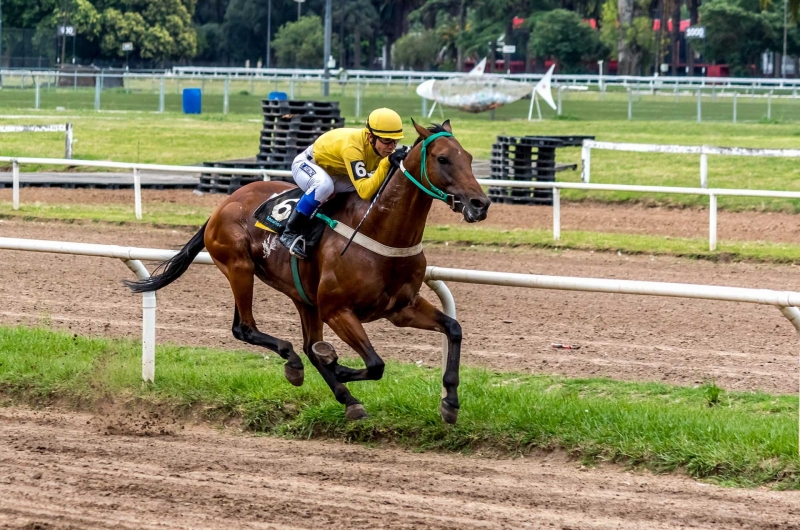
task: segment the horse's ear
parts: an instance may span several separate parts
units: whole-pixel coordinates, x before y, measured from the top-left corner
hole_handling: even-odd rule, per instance
[[[419,135],[422,139],[427,139],[432,133],[427,129],[418,124],[411,118],[412,123],[415,129]]]
[[[449,119],[448,119],[443,122],[442,127],[444,129],[451,134],[453,134]]]

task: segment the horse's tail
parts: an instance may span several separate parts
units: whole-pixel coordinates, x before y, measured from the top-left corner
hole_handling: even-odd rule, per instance
[[[144,280],[134,281],[123,281],[124,284],[136,293],[151,291],[155,291],[167,286],[180,277],[188,268],[194,259],[204,247],[204,234],[208,220],[200,229],[177,254],[168,260],[160,264],[154,271],[150,278]]]

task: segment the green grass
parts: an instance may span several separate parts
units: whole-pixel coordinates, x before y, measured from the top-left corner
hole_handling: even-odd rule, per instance
[[[440,370],[390,362],[383,381],[350,384],[351,391],[364,402],[371,418],[359,423],[346,422],[340,405],[310,366],[303,388],[293,388],[283,379],[282,360],[270,352],[268,360],[255,354],[165,345],[158,347],[156,383],[148,385],[141,384],[140,345],[134,342],[83,338],[43,329],[0,328],[0,391],[9,401],[45,404],[56,401],[80,408],[91,408],[93,402],[136,399],[140,405],[166,407],[182,415],[194,414],[213,422],[236,418],[253,431],[296,437],[329,437],[361,442],[389,442],[415,449],[473,452],[479,451],[500,455],[515,455],[535,449],[563,449],[588,463],[610,461],[661,472],[684,471],[693,476],[735,486],[768,486],[800,489],[800,461],[797,442],[797,397],[724,391],[712,383],[696,388],[677,387],[656,383],[638,383],[492,372],[482,369],[462,368],[460,392],[462,406],[458,425],[450,427],[440,421],[437,410],[440,388]]]
[[[589,250],[640,254],[669,255],[712,260],[724,259],[784,263],[800,263],[800,245],[762,241],[718,241],[717,251],[708,250],[708,240],[704,238],[686,238],[580,231],[562,231],[560,241],[553,240],[552,231],[540,229],[506,229],[490,227],[454,225],[427,225],[423,241],[428,244],[442,244],[473,245],[486,248],[497,247],[520,247]],[[212,212],[203,208],[163,203],[145,203],[142,222],[135,220],[132,204],[88,205],[24,204],[24,188],[21,209],[14,212],[10,202],[0,201],[0,218],[20,218],[24,220],[47,219],[62,221],[104,222],[120,224],[140,224],[164,226],[199,227]]]
[[[223,115],[216,109],[196,117],[177,113],[179,106],[168,107],[169,112],[162,115],[150,111],[106,112],[96,113],[83,107],[56,112],[52,108],[33,115],[29,109],[19,111],[31,117],[16,119],[0,116],[0,124],[73,122],[75,126],[75,158],[182,165],[255,156],[258,151],[261,126],[260,96],[236,96],[253,99],[253,105],[241,107],[239,112]],[[492,145],[498,135],[592,135],[603,141],[661,144],[700,145],[776,148],[796,148],[800,137],[800,123],[782,122],[776,109],[769,122],[759,123],[760,113],[747,123],[662,121],[673,114],[662,109],[646,121],[609,120],[604,118],[600,107],[585,111],[564,110],[568,116],[591,116],[592,120],[549,119],[539,122],[525,121],[526,113],[510,104],[507,119],[491,121],[487,116],[448,112],[458,139],[478,159],[490,158]],[[592,150],[592,182],[641,185],[698,187],[700,183],[700,156],[613,152]],[[710,187],[800,191],[800,166],[795,159],[709,156],[708,179]],[[0,156],[63,156],[63,134],[5,134],[0,144]],[[589,192],[569,190],[562,193],[564,200],[575,201],[586,199],[608,202],[638,202],[663,205],[706,206],[708,198],[689,195],[661,195],[621,192]],[[800,212],[800,200],[721,197],[719,207],[725,210],[756,210]],[[380,105],[394,105],[405,116],[414,116],[424,124],[429,120],[420,117],[420,108],[402,108],[405,87],[392,86],[388,96],[364,102],[364,111]],[[568,148],[558,152],[558,162],[580,163],[580,148]],[[580,171],[566,171],[558,174],[558,181],[579,182]],[[0,108],[20,91],[5,89],[0,92]],[[785,99],[774,103],[775,109],[782,105],[800,110],[800,100]],[[344,106],[348,126],[358,126],[363,122]],[[42,166],[22,165],[22,171],[65,169]],[[611,104],[616,96],[610,93],[605,101],[583,101],[588,105]],[[406,125],[406,140],[411,141],[415,135],[411,126]],[[666,96],[641,96],[664,102],[673,101]],[[110,91],[108,96],[126,98],[134,95]],[[578,104],[582,95],[572,94],[569,101]],[[750,98],[740,98],[742,106]]]
[[[69,112],[70,118],[60,118],[57,113],[22,119],[0,118],[0,123],[47,123],[71,121],[75,124],[75,158],[98,159],[181,165],[254,156],[257,152],[261,127],[258,110],[251,114],[186,116],[178,114]],[[497,135],[593,135],[604,141],[668,144],[787,148],[796,148],[800,134],[800,125],[709,123],[545,120],[541,122],[513,121],[491,121],[478,117],[454,118],[453,125],[458,139],[477,158],[488,158]],[[699,156],[610,152],[594,150],[592,154],[592,182],[699,187]],[[800,191],[800,166],[795,159],[710,156],[709,161],[709,185],[713,187],[785,190]],[[0,145],[0,156],[63,156],[63,134],[5,134]],[[634,201],[670,205],[692,206],[705,205],[708,198],[688,195],[657,195],[622,192],[587,192],[570,190],[562,193],[565,200],[581,200],[587,197],[600,201],[619,202]],[[721,209],[800,212],[800,201],[780,199],[728,198],[719,199]],[[580,148],[559,150],[559,162],[580,163]],[[580,181],[580,172],[566,171],[558,174],[558,180],[572,182]],[[53,170],[59,168],[22,165],[22,171]],[[410,125],[405,128],[408,141],[415,136]],[[349,118],[348,125],[353,126],[361,122]]]
[[[491,247],[501,246],[589,250],[614,252],[618,251],[629,254],[646,254],[679,256],[700,259],[716,260],[720,258],[728,259],[787,263],[800,263],[800,246],[789,244],[764,241],[750,242],[740,242],[718,241],[717,251],[709,251],[707,239],[699,239],[577,231],[562,232],[560,241],[553,240],[551,230],[508,230],[492,228],[433,225],[426,228],[424,241],[439,243],[450,243]]]

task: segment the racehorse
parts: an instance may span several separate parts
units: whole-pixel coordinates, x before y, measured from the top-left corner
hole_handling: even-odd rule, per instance
[[[424,228],[434,198],[442,199],[468,223],[485,220],[490,202],[475,179],[471,166],[472,157],[453,136],[449,121],[426,128],[412,122],[419,136],[400,167],[375,202],[373,214],[365,219],[360,233],[395,250],[420,250],[387,257],[355,243],[341,256],[348,239],[327,229],[307,260],[292,262],[289,252],[276,241],[278,236],[255,226],[254,211],[269,198],[294,186],[284,182],[257,182],[241,187],[217,207],[205,224],[175,256],[161,264],[150,279],[125,283],[135,292],[153,291],[167,286],[183,274],[204,246],[221,272],[228,278],[235,302],[232,333],[239,340],[274,351],[287,361],[284,368],[286,379],[297,387],[303,384],[304,365],[291,343],[259,331],[253,315],[254,277],[291,298],[302,320],[303,350],[345,409],[345,415],[350,421],[367,417],[361,402],[352,396],[345,382],[382,379],[384,363],[371,344],[362,324],[384,318],[397,326],[436,331],[447,335],[448,351],[443,380],[444,393],[439,409],[443,422],[456,423],[459,409],[458,388],[462,331],[459,323],[434,307],[419,292],[426,270],[426,258],[420,247]],[[355,369],[339,365],[333,346],[323,341],[324,322],[365,361],[365,369]],[[349,192],[331,217],[351,227],[363,218],[370,203]]]

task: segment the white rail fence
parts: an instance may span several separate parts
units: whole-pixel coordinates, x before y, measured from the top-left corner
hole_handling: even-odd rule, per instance
[[[716,251],[718,242],[717,233],[717,196],[739,196],[773,198],[783,198],[800,199],[800,192],[793,192],[769,190],[745,190],[721,188],[700,188],[603,184],[513,181],[486,179],[476,179],[482,186],[528,188],[553,188],[553,234],[554,240],[559,240],[561,235],[560,210],[560,189],[572,189],[594,191],[619,191],[643,193],[659,193],[709,196],[709,250]]]
[[[555,241],[561,238],[560,189],[576,189],[590,191],[623,191],[641,193],[658,193],[704,195],[709,197],[709,250],[714,251],[717,247],[717,196],[739,196],[800,199],[800,192],[793,192],[770,190],[744,190],[717,188],[700,188],[576,183],[514,181],[487,179],[476,179],[481,186],[519,188],[553,188],[553,236]],[[265,180],[275,177],[290,177],[292,172],[281,170],[263,170],[228,168],[214,168],[194,166],[181,166],[102,161],[15,157],[0,157],[0,162],[12,163],[12,208],[17,211],[20,206],[20,173],[19,169],[21,164],[53,165],[63,165],[132,170],[134,189],[134,207],[136,219],[142,220],[141,171],[151,171],[199,174],[206,173],[260,176]],[[584,158],[584,169],[588,171],[588,158]],[[764,150],[787,152],[792,150]],[[642,144],[622,144],[626,145],[644,145]],[[739,148],[723,148],[733,150]],[[766,156],[780,156],[767,154]]]
[[[708,155],[731,156],[800,158],[800,149],[772,149],[729,147],[668,145],[664,144],[649,144],[602,142],[591,140],[584,140],[581,153],[582,163],[582,180],[585,184],[591,181],[591,149],[630,152],[676,154],[700,154],[700,188],[708,188]]]
[[[61,132],[65,133],[65,159],[72,159],[74,139],[73,126],[70,122],[65,124],[45,125],[0,125],[0,133],[24,133],[47,132],[45,133]]]
[[[259,176],[268,181],[272,177],[291,177],[291,171],[231,168],[224,168],[193,166],[182,166],[104,161],[22,157],[6,157],[0,156],[0,162],[12,163],[12,206],[14,210],[18,210],[20,206],[20,164],[26,164],[105,168],[110,169],[123,169],[132,171],[135,216],[137,220],[142,220],[141,175],[142,171],[175,173],[242,175]],[[125,175],[121,173],[120,177],[124,179]]]
[[[498,286],[592,292],[740,302],[775,306],[800,335],[800,292],[747,288],[676,283],[551,276],[446,268],[431,266],[426,269],[425,281],[441,300],[444,312],[455,319],[456,315],[455,301],[444,281]],[[106,245],[0,237],[0,249],[103,257],[121,259],[141,280],[151,276],[140,260],[163,261],[175,255],[177,251]],[[156,314],[156,292],[143,292],[142,376],[145,381],[154,381],[155,372]],[[194,263],[213,264],[208,252],[202,252],[195,258]],[[441,361],[444,367],[447,357],[446,338]]]

